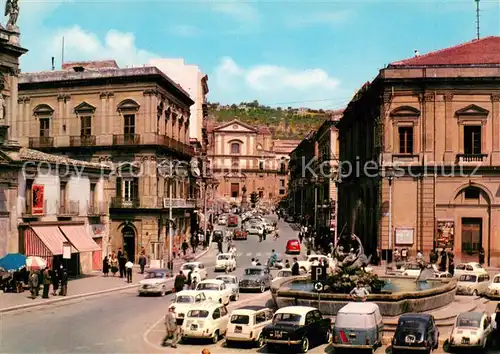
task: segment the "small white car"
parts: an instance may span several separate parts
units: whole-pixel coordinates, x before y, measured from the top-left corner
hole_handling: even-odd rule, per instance
[[[198,283],[201,281],[206,279],[207,277],[207,271],[203,263],[201,262],[187,262],[189,263],[184,263],[181,268],[182,271],[185,277],[187,278],[190,271],[193,270],[193,272],[191,278],[194,282],[195,279]]]
[[[263,347],[265,343],[262,333],[263,328],[272,323],[273,313],[271,309],[263,306],[247,306],[234,310],[231,314],[230,321],[227,328],[226,339],[226,344],[229,346],[234,345],[235,342],[253,342],[254,345],[259,348]]]
[[[227,226],[227,221],[228,221],[226,216],[221,216],[220,218],[219,216],[217,223],[218,221],[218,225],[225,226]]]
[[[448,272],[437,272],[439,273],[434,273],[434,277],[437,279],[449,279],[454,277]]]
[[[470,295],[477,296],[485,294],[489,286],[490,278],[488,274],[463,274],[458,278],[457,289],[456,295]]]
[[[500,298],[500,274],[496,274],[493,278],[492,282],[489,284],[486,292],[486,296],[497,299]]]
[[[469,263],[461,263],[456,266],[455,269],[454,273],[455,277],[459,278],[461,275],[466,274],[484,274],[488,272],[478,263],[476,262],[471,262]]]
[[[239,282],[238,277],[231,275],[220,275],[216,277],[216,280],[220,280],[224,281],[227,287],[231,289],[231,300],[235,301],[239,299]]]
[[[246,228],[247,234],[252,234],[263,235],[263,232],[264,228],[262,225],[258,224],[248,224],[250,225]]]
[[[204,339],[211,339],[214,344],[218,342],[221,337],[226,334],[229,320],[229,316],[227,308],[221,304],[207,301],[197,304],[191,305],[186,314],[181,330],[181,339],[184,341],[191,338]]]
[[[282,278],[290,277],[292,276],[292,272],[291,269],[286,268],[288,269],[283,269],[279,271],[274,279],[274,280]]]
[[[231,288],[227,287],[224,281],[216,279],[208,279],[201,282],[197,284],[196,290],[203,291],[208,299],[212,301],[218,302],[225,305],[229,304],[231,296],[232,296],[232,292]]]
[[[164,269],[155,269],[147,271],[144,279],[139,282],[139,286],[138,293],[139,291],[139,296],[147,294],[157,294],[163,296],[167,294],[170,290],[172,286],[167,286],[167,282],[170,280],[168,276],[170,270]]]
[[[175,307],[175,311],[177,319],[177,324],[182,325],[185,316],[191,305],[196,304],[203,302],[207,300],[205,295],[203,292],[194,290],[184,290],[175,294],[175,298],[173,302],[168,308]]]
[[[222,271],[228,268],[230,272],[236,270],[237,265],[236,264],[236,259],[234,253],[223,253],[216,256],[215,272],[216,271]]]
[[[299,269],[303,272],[308,274],[311,270],[312,266],[317,266],[321,260],[323,260],[328,263],[329,267],[333,267],[334,263],[335,263],[333,259],[324,255],[309,255],[305,261],[298,261]]]
[[[450,350],[462,348],[481,349],[485,349],[493,330],[491,325],[492,321],[491,317],[485,312],[466,312],[458,315],[449,339],[449,346]]]

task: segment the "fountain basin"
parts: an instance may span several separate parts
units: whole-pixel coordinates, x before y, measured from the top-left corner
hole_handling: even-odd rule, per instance
[[[375,302],[379,306],[382,316],[397,316],[409,312],[424,312],[445,306],[454,301],[456,291],[457,279],[453,278],[428,280],[428,288],[420,288],[414,283],[414,279],[395,276],[387,277],[381,276],[380,279],[388,281],[390,285],[385,287],[381,294],[369,294],[367,301]],[[352,301],[348,294],[321,293],[320,295],[313,291],[309,276],[296,276],[298,277],[284,278],[281,282],[273,284],[271,291],[274,302],[277,307],[291,306],[295,305],[319,307],[322,313],[326,315],[334,315],[347,303]]]

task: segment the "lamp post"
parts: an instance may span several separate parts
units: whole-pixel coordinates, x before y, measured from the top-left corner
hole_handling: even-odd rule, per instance
[[[341,179],[340,175],[337,175],[337,176],[334,180],[336,191],[336,195],[334,203],[335,207],[335,219],[334,238],[334,244],[335,248],[337,246],[338,238],[338,228],[339,224],[338,219],[338,189],[340,182],[341,184]]]
[[[314,199],[314,225],[314,229],[312,230],[316,231],[317,221],[317,185],[318,179],[317,177],[313,177],[312,176],[311,181],[313,185]]]
[[[172,165],[172,161],[168,161],[168,165],[161,164],[158,168],[158,173],[169,181],[168,191],[169,197],[169,216],[167,221],[168,223],[168,235],[167,233],[168,241],[168,249],[167,268],[172,271],[173,269],[173,230],[172,226],[173,222],[173,217],[172,213],[173,201],[172,197],[173,191],[172,185],[174,180],[174,174],[175,172]]]
[[[393,240],[392,225],[392,188],[394,177],[392,171],[388,171],[387,176],[388,181],[389,185],[389,190],[388,223],[388,247],[387,262],[391,261],[392,259]]]

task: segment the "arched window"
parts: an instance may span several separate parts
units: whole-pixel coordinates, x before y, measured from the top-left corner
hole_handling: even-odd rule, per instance
[[[240,143],[234,142],[232,143],[231,144],[231,154],[239,154],[241,153],[240,148]]]

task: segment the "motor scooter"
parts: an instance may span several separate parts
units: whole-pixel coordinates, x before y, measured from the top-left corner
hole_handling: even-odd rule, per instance
[[[271,269],[275,269],[280,270],[284,268],[284,264],[283,260],[279,259],[275,262],[274,263],[270,257],[267,262],[267,266]]]

